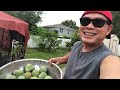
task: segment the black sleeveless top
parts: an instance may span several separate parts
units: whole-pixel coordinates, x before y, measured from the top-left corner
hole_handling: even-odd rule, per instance
[[[71,51],[71,55],[69,56],[68,61],[66,67],[65,73],[63,79],[99,79],[100,73],[100,65],[101,63],[104,59],[106,57],[109,55],[114,54],[103,44],[99,46],[99,47],[94,50],[90,52],[82,52],[81,53],[80,48],[82,48],[82,45],[80,41],[79,41],[75,43]]]

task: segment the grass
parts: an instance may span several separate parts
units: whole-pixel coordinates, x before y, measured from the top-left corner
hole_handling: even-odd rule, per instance
[[[65,49],[57,49],[56,51],[50,52],[42,52],[37,49],[33,49],[27,48],[25,56],[25,58],[35,58],[49,60],[51,58],[59,57],[63,56],[69,52],[69,50]],[[63,67],[66,66],[64,65],[66,64],[62,64],[58,66]]]

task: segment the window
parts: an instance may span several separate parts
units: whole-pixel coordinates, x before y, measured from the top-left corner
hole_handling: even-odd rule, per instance
[[[68,29],[68,33],[69,35],[69,31]]]
[[[61,29],[60,27],[60,31],[61,33]]]
[[[60,28],[60,32],[63,33],[63,28]]]

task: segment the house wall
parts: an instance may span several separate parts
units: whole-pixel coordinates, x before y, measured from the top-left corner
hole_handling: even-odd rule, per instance
[[[65,35],[69,37],[72,36],[73,32],[74,34],[74,31],[63,28],[62,28],[56,27],[58,28],[50,28],[48,29],[52,31],[57,30],[58,32],[58,33],[60,36]],[[62,31],[63,29],[63,33]],[[69,30],[69,34],[68,32]]]
[[[37,48],[37,46],[38,48],[37,43],[34,39],[35,38],[39,38],[36,36],[30,36],[30,40],[29,38],[27,46],[29,48]]]
[[[63,29],[63,32],[60,32],[60,28],[59,29],[59,34],[60,36],[65,35],[69,37],[72,36],[73,32],[73,31],[66,29],[62,28],[61,29]]]
[[[70,42],[71,40],[72,39],[68,39],[58,38],[58,40],[62,40],[61,44],[59,44],[60,47],[65,48],[66,48],[66,43],[64,42]]]

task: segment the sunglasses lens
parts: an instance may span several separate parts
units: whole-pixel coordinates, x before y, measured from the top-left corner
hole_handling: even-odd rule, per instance
[[[101,19],[93,19],[93,25],[96,27],[100,28],[104,26],[105,22],[105,20]]]
[[[80,18],[80,22],[82,26],[86,26],[90,24],[91,22],[92,20],[92,22],[94,26],[94,27],[98,27],[99,28],[103,27],[106,21],[102,19],[98,18],[91,20],[90,18],[86,17],[82,18]]]
[[[82,26],[86,26],[90,24],[91,20],[88,18],[80,18],[80,22]]]

